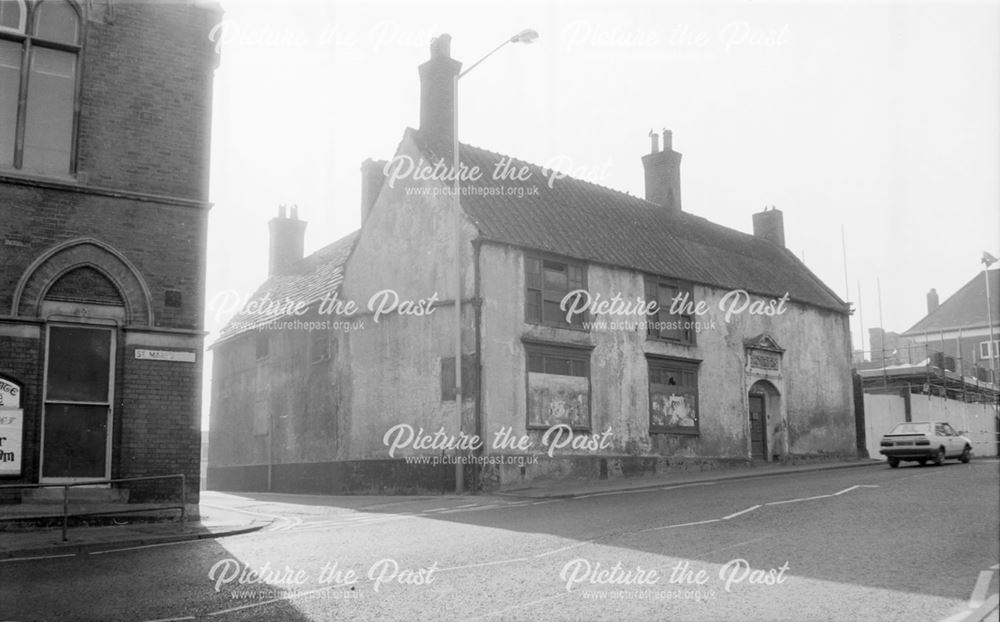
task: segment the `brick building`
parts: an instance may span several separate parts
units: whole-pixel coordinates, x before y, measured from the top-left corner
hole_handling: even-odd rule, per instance
[[[1000,345],[997,340],[1000,335],[1000,269],[987,270],[976,274],[956,292],[940,303],[936,289],[931,289],[927,295],[927,315],[901,335],[911,343],[911,348],[932,359],[934,365],[985,382],[997,383],[991,376],[993,369],[1000,369]],[[991,334],[994,341],[990,342]]]
[[[219,58],[208,33],[222,17],[216,5],[190,1],[163,3],[108,0],[3,0],[0,4],[0,271],[0,447],[0,483],[59,483],[178,473],[186,474],[190,502],[196,502],[199,477],[201,364],[212,77]],[[168,495],[167,484],[129,487],[133,500]]]
[[[362,228],[308,256],[302,254],[305,223],[283,209],[271,223],[271,273],[244,310],[227,325],[214,345],[208,484],[210,488],[317,492],[454,490],[460,477],[466,488],[513,487],[537,478],[622,476],[671,468],[709,468],[718,464],[856,455],[848,307],[785,247],[782,211],[770,209],[752,215],[753,235],[725,228],[682,208],[679,162],[669,131],[653,137],[651,151],[641,158],[646,180],[645,199],[567,176],[552,180],[540,166],[464,144],[459,157],[468,174],[457,202],[448,179],[433,175],[453,154],[454,77],[460,70],[444,35],[433,42],[430,59],[421,66],[421,128],[406,130],[389,165],[368,161],[362,165]],[[473,437],[483,443],[470,453],[450,442]],[[583,299],[594,303],[571,313]]]

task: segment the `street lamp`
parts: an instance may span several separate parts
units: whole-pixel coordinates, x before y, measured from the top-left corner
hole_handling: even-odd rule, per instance
[[[455,285],[455,392],[455,400],[459,432],[463,428],[462,403],[462,342],[461,338],[462,324],[461,314],[462,286],[461,252],[462,248],[462,228],[460,186],[460,149],[458,133],[458,80],[509,43],[531,43],[539,37],[538,32],[532,29],[525,29],[505,40],[481,58],[453,78],[453,166],[452,170],[454,203]],[[457,461],[456,466],[456,492],[460,494],[464,488],[464,465]]]

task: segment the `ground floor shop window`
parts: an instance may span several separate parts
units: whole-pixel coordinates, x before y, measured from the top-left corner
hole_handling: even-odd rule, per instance
[[[527,424],[529,428],[546,428],[559,424],[564,424],[578,430],[590,430],[590,348],[543,344],[525,343],[527,361]]]
[[[699,415],[697,378],[698,362],[654,357],[648,357],[650,415],[650,433],[660,433],[699,434]]]

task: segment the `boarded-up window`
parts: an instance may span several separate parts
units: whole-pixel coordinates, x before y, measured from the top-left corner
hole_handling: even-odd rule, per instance
[[[462,391],[463,399],[469,399],[475,396],[478,385],[478,369],[475,356],[467,355],[462,357]],[[455,384],[455,370],[454,357],[441,357],[440,383],[441,389],[441,401],[455,400],[456,395]]]
[[[699,434],[698,384],[697,379],[698,363],[694,361],[683,361],[648,357],[650,416],[650,433]]]
[[[590,409],[590,372],[589,367],[590,349],[525,343],[527,361],[527,424],[529,428],[546,428],[559,424],[565,424],[577,430],[589,430],[591,426]]]

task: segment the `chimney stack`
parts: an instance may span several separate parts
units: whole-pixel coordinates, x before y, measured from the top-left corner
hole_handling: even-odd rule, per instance
[[[931,288],[926,297],[927,305],[927,313],[929,314],[934,312],[939,306],[939,297],[937,293],[935,288]]]
[[[362,177],[361,200],[361,222],[364,224],[379,195],[379,193],[385,181],[385,175],[384,170],[387,163],[385,160],[377,161],[368,158],[362,163],[361,170]]]
[[[286,205],[280,205],[277,216],[269,221],[270,243],[268,276],[287,274],[291,266],[303,258],[304,246],[304,235],[307,223],[298,219],[298,209],[296,205],[291,206],[291,216],[286,215]]]
[[[651,142],[651,152],[642,157],[645,174],[645,199],[673,213],[681,213],[680,169],[681,154],[672,150],[672,133],[664,128],[662,143],[663,148],[661,152],[658,137],[654,132],[650,132]]]
[[[783,212],[772,205],[770,209],[765,207],[764,211],[752,214],[753,226],[753,235],[760,238],[767,240],[779,246],[784,247],[785,243],[783,223]]]
[[[450,51],[451,35],[443,34],[431,40],[430,47],[431,58],[418,67],[421,82],[420,123],[419,130],[421,135],[431,148],[440,155],[450,157],[453,149],[456,99],[456,81],[461,69],[461,63],[451,58]]]

